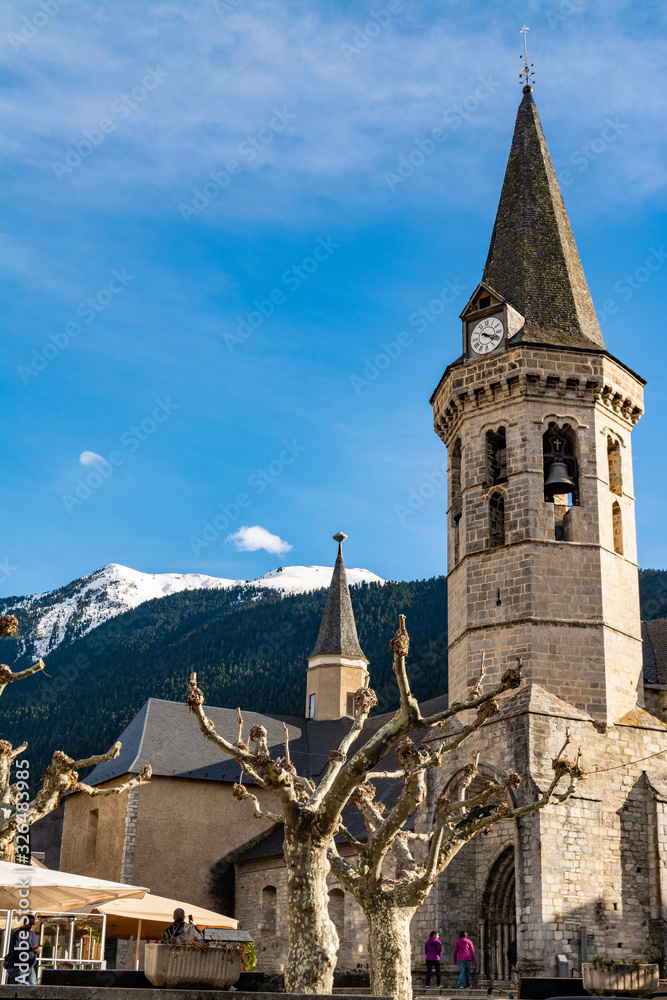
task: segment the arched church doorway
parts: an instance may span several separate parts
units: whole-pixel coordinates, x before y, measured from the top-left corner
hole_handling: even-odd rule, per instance
[[[498,857],[489,874],[482,902],[482,919],[480,923],[480,954],[481,964],[480,973],[482,977],[497,980],[509,980],[511,971],[507,953],[510,943],[516,939],[515,849],[511,845]]]

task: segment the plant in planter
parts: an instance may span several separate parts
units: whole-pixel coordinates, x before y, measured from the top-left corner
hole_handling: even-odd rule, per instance
[[[638,958],[628,960],[608,958],[603,955],[598,955],[590,962],[582,963],[582,974],[583,986],[587,991],[596,995],[642,996],[657,991],[659,984],[659,966]]]

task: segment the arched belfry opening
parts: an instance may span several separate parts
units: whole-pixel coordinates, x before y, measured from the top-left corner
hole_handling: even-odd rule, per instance
[[[486,431],[485,444],[485,455],[486,465],[485,484],[489,486],[497,485],[507,482],[507,461],[506,430],[503,425],[494,430]]]
[[[545,501],[555,503],[565,503],[568,507],[580,505],[579,486],[579,476],[577,456],[577,441],[575,432],[570,425],[566,424],[561,428],[552,422],[543,436],[543,456]]]
[[[510,943],[516,940],[516,899],[515,876],[515,846],[509,846],[502,852],[493,865],[488,876],[482,902],[482,912],[483,918],[480,924],[480,940],[481,976],[495,980],[509,980],[511,971],[507,953]]]
[[[577,454],[578,449],[576,434],[570,425],[566,424],[561,428],[552,422],[543,436],[544,500],[554,505],[554,532],[556,541],[574,541],[570,513],[571,507],[580,505],[579,472]]]

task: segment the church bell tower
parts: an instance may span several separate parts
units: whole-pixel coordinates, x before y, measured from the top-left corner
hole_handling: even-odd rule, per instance
[[[451,701],[463,699],[476,681],[483,651],[489,681],[494,681],[521,655],[525,681],[538,684],[603,724],[614,723],[642,702],[642,657],[630,433],[643,412],[643,380],[606,351],[529,84],[525,84],[519,109],[483,278],[462,313],[463,354],[447,368],[432,398],[435,430],[448,449],[448,584],[449,688]]]

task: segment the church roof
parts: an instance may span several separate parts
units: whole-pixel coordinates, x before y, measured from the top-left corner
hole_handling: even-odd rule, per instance
[[[526,86],[518,111],[511,147],[483,279],[525,317],[525,325],[511,338],[511,343],[522,342],[598,350],[604,350],[603,340],[532,93],[532,87]]]
[[[642,622],[643,669],[644,683],[648,685],[667,685],[667,618]]]
[[[317,639],[309,659],[322,655],[340,655],[353,658],[361,658],[368,662],[362,651],[359,643],[342,552],[342,543],[347,536],[340,532],[334,538],[338,543],[338,552]]]
[[[198,724],[185,703],[150,698],[120,735],[121,751],[117,758],[97,765],[86,779],[87,784],[97,785],[129,773],[137,773],[149,763],[156,777],[174,777],[231,782],[237,781],[241,770],[236,762],[203,737]],[[266,728],[270,754],[275,757],[283,754],[284,735],[283,720],[288,727],[291,758],[300,774],[317,780],[327,766],[329,752],[338,746],[353,723],[349,717],[333,720],[316,720],[251,712],[243,709],[246,734],[253,725],[260,724]],[[206,706],[206,713],[213,721],[217,731],[231,742],[237,737],[237,710]],[[366,740],[394,714],[389,713],[369,718],[359,738]],[[424,713],[432,714],[446,707],[447,695],[423,704]]]

